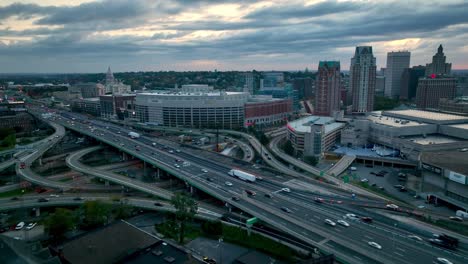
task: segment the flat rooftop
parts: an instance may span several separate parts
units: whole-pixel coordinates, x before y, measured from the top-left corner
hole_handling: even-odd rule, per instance
[[[459,115],[444,113],[428,111],[410,109],[407,110],[384,111],[381,115],[395,117],[405,119],[435,124],[449,124],[468,123],[468,117]]]
[[[402,127],[419,126],[428,125],[427,123],[419,122],[395,117],[382,115],[382,113],[380,112],[372,112],[371,114],[367,116],[367,119],[375,123],[392,127]]]
[[[320,125],[325,126],[325,133],[328,133],[338,128],[346,126],[344,125],[346,124],[336,122],[334,118],[330,117],[318,116],[308,116],[289,122],[288,124],[288,128],[294,131],[301,133],[310,133],[311,131],[311,126],[316,125]]]
[[[443,151],[431,152],[423,152],[421,155],[421,161],[442,168],[448,169],[455,172],[468,176],[468,168],[467,164],[468,158],[468,151],[464,152],[460,150]]]
[[[211,96],[216,97],[214,96],[229,95],[239,95],[246,94],[243,92],[230,92],[214,91],[206,92],[202,91],[196,92],[186,92],[180,91],[176,92],[172,91],[155,91],[153,92],[146,92],[138,93],[138,95],[142,95],[149,96],[154,95],[171,97],[186,96]]]
[[[440,144],[453,143],[458,142],[461,140],[451,137],[442,135],[432,134],[431,135],[423,136],[411,136],[405,137],[405,139],[413,142],[419,144],[423,145]]]

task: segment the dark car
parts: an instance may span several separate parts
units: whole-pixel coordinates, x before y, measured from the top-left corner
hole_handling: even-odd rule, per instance
[[[47,202],[50,200],[46,198],[40,198],[36,201],[41,202]]]
[[[239,201],[241,199],[238,197],[232,197],[231,199],[235,201]]]
[[[401,192],[407,192],[408,190],[404,187],[403,187],[398,190]]]
[[[9,200],[16,201],[20,199],[17,197],[13,197]]]
[[[265,197],[270,198],[274,197],[269,193],[267,193],[266,192]]]
[[[373,221],[374,220],[370,217],[361,217],[361,221],[365,222],[366,223],[372,223]]]
[[[209,177],[205,179],[208,180],[206,181],[213,182],[213,178]]]
[[[394,185],[394,188],[399,189],[403,188],[405,186],[401,185]]]
[[[80,197],[76,197],[72,200],[79,201],[83,200],[84,199]]]
[[[324,201],[324,199],[316,197],[315,196],[314,201],[317,203],[323,203]]]
[[[292,212],[289,208],[285,207],[281,207],[281,210],[287,213],[291,213]]]
[[[154,204],[155,206],[159,206],[159,207],[163,206],[163,204],[159,202],[155,202]]]
[[[254,196],[257,194],[253,191],[249,190],[245,190],[246,193],[250,196]]]

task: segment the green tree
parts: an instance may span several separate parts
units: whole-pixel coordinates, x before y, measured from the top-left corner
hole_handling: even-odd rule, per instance
[[[266,145],[268,144],[270,140],[269,139],[263,132],[259,132],[258,135],[259,140],[262,145]]]
[[[109,221],[111,214],[112,205],[108,203],[105,203],[99,200],[94,201],[86,201],[81,207],[82,227],[89,229],[104,225]]]
[[[0,128],[0,140],[2,140],[8,136],[14,134],[15,134],[15,130],[12,128]]]
[[[171,203],[176,210],[175,215],[178,226],[179,234],[179,243],[183,243],[185,235],[186,223],[193,218],[196,213],[198,209],[197,203],[190,197],[182,193],[177,193],[171,198]]]
[[[72,211],[67,209],[60,208],[56,208],[53,214],[50,214],[45,220],[45,229],[48,234],[54,242],[60,241],[64,238],[64,234],[74,228],[76,224],[76,219]]]
[[[292,156],[294,153],[294,149],[292,144],[290,140],[287,140],[283,146],[283,149],[285,153]]]
[[[124,201],[124,202],[119,203],[115,208],[114,206],[113,214],[114,212],[114,217],[118,219],[124,219],[129,217],[130,215],[131,217],[132,207],[128,205],[128,203]]]
[[[310,165],[315,166],[318,164],[318,158],[314,156],[305,156],[303,159],[304,161]]]

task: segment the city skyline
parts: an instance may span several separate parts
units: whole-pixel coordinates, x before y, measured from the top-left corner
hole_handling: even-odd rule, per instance
[[[356,46],[372,46],[378,69],[386,66],[386,52],[407,50],[412,53],[411,65],[424,65],[429,62],[438,46],[442,44],[453,69],[468,69],[468,47],[466,43],[468,18],[463,11],[467,9],[468,3],[461,1],[428,2],[418,1],[412,4],[413,9],[408,9],[403,1],[381,1],[377,2],[357,1],[230,1],[191,1],[105,0],[45,1],[31,0],[19,2],[12,0],[0,2],[0,73],[44,73],[101,72],[110,64],[115,72],[173,70],[177,71],[202,70],[292,70],[317,69],[320,60],[340,61],[343,71],[349,70],[349,60]]]

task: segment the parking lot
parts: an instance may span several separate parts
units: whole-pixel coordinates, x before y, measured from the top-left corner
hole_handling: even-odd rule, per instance
[[[362,164],[356,164],[352,167],[356,167],[356,171],[348,171],[353,175],[357,175],[356,180],[359,181],[367,178],[369,186],[373,186],[382,189],[389,195],[413,205],[419,207],[419,209],[431,211],[441,214],[454,215],[454,211],[442,206],[437,207],[432,204],[426,204],[424,197],[415,197],[416,193],[411,190],[419,190],[421,182],[421,178],[412,175],[411,171],[403,169],[379,166],[375,166],[371,168],[366,167]],[[399,181],[398,173],[404,173],[408,176],[406,181]],[[394,186],[399,185],[405,186],[406,191],[404,193]],[[377,173],[381,171],[386,171],[387,173],[383,176],[377,176],[372,173]]]

